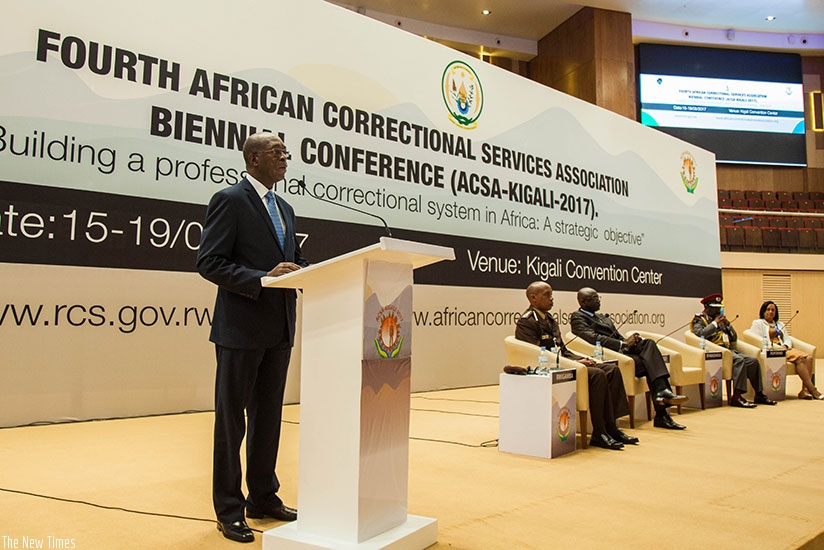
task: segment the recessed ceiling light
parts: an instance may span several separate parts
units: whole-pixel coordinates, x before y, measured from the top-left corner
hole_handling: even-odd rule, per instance
[[[485,9],[481,11],[482,15],[490,15],[492,13],[491,10]]]
[[[765,18],[767,21],[771,21],[775,20],[775,16],[770,15]]]

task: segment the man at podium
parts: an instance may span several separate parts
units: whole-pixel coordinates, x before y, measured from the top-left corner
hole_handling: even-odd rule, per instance
[[[283,521],[295,521],[298,512],[284,505],[277,495],[280,484],[275,471],[280,434],[282,406],[287,371],[295,334],[296,292],[292,289],[262,288],[261,277],[279,276],[307,266],[296,239],[294,210],[283,198],[274,194],[274,184],[284,178],[290,155],[282,140],[275,134],[263,132],[248,136],[242,149],[247,175],[239,184],[218,191],[209,202],[197,260],[198,271],[206,279],[218,285],[210,340],[215,344],[217,364],[216,375],[213,480],[213,499],[218,528],[227,539],[250,543],[255,537],[244,519],[270,517]],[[247,431],[246,417],[248,422],[246,482],[249,496],[244,497],[241,487],[242,476],[240,454],[241,443]]]

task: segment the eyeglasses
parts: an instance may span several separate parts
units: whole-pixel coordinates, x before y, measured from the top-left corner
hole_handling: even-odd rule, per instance
[[[276,147],[271,148],[273,149],[268,149],[255,154],[263,154],[269,152],[273,152],[274,156],[278,158],[282,156],[285,156],[287,160],[291,160],[291,154],[289,150],[284,148]]]

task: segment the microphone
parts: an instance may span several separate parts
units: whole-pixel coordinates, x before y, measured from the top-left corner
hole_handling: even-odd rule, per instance
[[[785,326],[792,322],[793,319],[799,314],[799,310],[796,310],[795,314],[791,316],[791,317],[788,321],[784,323]]]
[[[663,339],[672,335],[676,332],[684,328],[685,328],[692,323],[692,319],[691,318],[688,322],[678,327],[672,331],[662,336],[657,340],[655,341],[656,345]]]
[[[559,334],[558,338],[562,345],[558,346],[558,351],[556,354],[556,369],[560,369],[559,360],[560,362],[560,355],[564,347],[566,347],[566,343],[564,343],[562,338],[560,334],[560,323],[559,326]],[[570,343],[576,340],[580,336],[576,334],[569,342]]]
[[[309,189],[303,181],[299,181],[298,186],[306,192],[310,196],[318,200],[351,210],[363,214],[376,218],[381,221],[385,229],[387,236],[392,237],[391,231],[386,221],[380,216],[376,214],[340,203],[319,196],[310,191]]]
[[[566,343],[564,343],[563,338],[561,334],[560,323],[558,323],[557,327],[558,333],[557,342],[553,342],[557,344],[556,363],[556,369],[560,369],[560,356],[564,348],[566,348]],[[569,342],[570,343],[576,340],[579,335],[575,335]]]
[[[613,329],[611,333],[606,337],[615,337],[619,340],[619,329],[625,325],[631,316],[627,316],[618,326],[615,326],[613,321]],[[636,308],[632,313],[633,316],[639,312]],[[605,316],[612,321],[612,319],[609,314],[605,314]]]

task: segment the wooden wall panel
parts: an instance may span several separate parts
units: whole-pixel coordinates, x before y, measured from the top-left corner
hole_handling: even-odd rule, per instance
[[[585,7],[538,42],[538,55],[530,62],[529,73],[533,80],[635,120],[636,114],[635,60],[632,42],[631,16],[627,13]]]
[[[734,325],[739,333],[750,326],[753,319],[758,316],[758,309],[763,301],[762,296],[762,274],[789,274],[791,278],[791,291],[792,311],[780,311],[780,317],[784,320],[788,320],[797,308],[800,312],[792,324],[792,335],[818,346],[818,357],[824,357],[824,326],[820,321],[819,304],[824,303],[824,272],[818,271],[765,270],[753,269],[732,269],[726,268],[721,271],[726,314],[730,319],[736,314],[741,315]],[[696,311],[702,309],[698,303]]]

